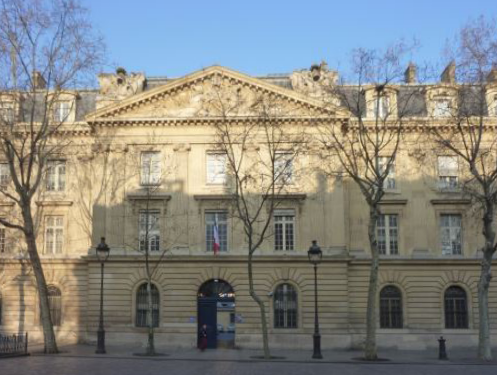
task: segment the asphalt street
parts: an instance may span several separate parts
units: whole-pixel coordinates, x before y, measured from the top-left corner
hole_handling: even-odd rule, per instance
[[[31,356],[0,360],[0,375],[7,375],[128,375],[144,375],[163,374],[186,375],[255,375],[278,374],[293,375],[312,375],[335,374],[346,375],[351,374],[386,375],[390,374],[415,375],[447,374],[454,375],[476,375],[497,374],[497,369],[496,365],[476,364],[459,364],[443,363],[437,364],[363,363],[359,362],[341,363],[256,362],[252,361],[186,360],[179,360],[164,358],[145,359],[137,358],[49,356]]]

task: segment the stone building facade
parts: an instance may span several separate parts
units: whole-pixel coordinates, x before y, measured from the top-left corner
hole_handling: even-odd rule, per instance
[[[52,313],[59,340],[86,342],[95,341],[99,315],[100,267],[94,248],[104,236],[112,251],[105,267],[105,326],[109,343],[144,342],[147,333],[143,323],[143,284],[146,279],[141,246],[150,246],[152,263],[158,265],[153,278],[157,345],[196,346],[201,300],[214,292],[219,346],[261,347],[259,312],[248,292],[246,250],[242,229],[221,205],[229,193],[221,160],[216,156],[211,118],[201,104],[211,88],[224,83],[227,98],[237,92],[262,93],[278,98],[285,108],[293,108],[284,119],[288,126],[307,121],[310,113],[318,114],[332,125],[348,120],[345,111],[330,112],[320,104],[321,92],[310,71],[296,72],[289,76],[251,77],[216,65],[178,79],[146,77],[142,74],[126,74],[125,70],[99,76],[100,88],[64,94],[58,111],[77,127],[71,134],[71,144],[52,162],[37,203],[38,243],[51,296]],[[415,157],[423,151],[416,131],[407,134],[397,157],[391,183],[381,206],[384,214],[378,228],[383,247],[380,264],[378,331],[378,345],[417,349],[435,345],[442,334],[453,346],[476,346],[478,325],[477,286],[479,271],[480,224],[457,187],[458,164],[451,156],[435,155],[430,164],[420,165]],[[312,240],[317,240],[324,253],[319,269],[319,309],[323,348],[359,347],[364,339],[370,255],[367,233],[368,208],[358,188],[348,178],[325,178],[316,168],[319,158],[310,152],[299,162],[308,172],[296,177],[284,205],[275,214],[272,235],[255,256],[255,287],[267,305],[271,347],[311,348],[314,325],[314,273],[306,254]],[[10,229],[1,228],[0,299],[1,313],[0,332],[27,332],[37,340],[42,336],[35,284],[29,264],[24,257],[22,241]],[[456,84],[442,82],[423,86],[413,101],[413,123],[427,120],[450,99]],[[406,83],[392,90],[391,105],[396,105],[406,91],[418,88],[409,70]],[[493,281],[490,290],[490,316],[493,333],[497,331],[497,289]],[[211,252],[214,222],[221,237],[221,251],[216,255]],[[151,224],[151,244],[139,244],[145,221]],[[0,201],[1,216],[15,213],[12,202]],[[329,85],[335,83],[336,75],[320,66]],[[489,91],[489,117],[496,115],[493,94]],[[244,121],[249,117],[245,112],[229,120]],[[146,187],[153,181],[153,192]]]

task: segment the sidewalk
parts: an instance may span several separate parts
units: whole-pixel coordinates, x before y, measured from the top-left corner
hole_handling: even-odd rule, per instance
[[[438,360],[438,354],[437,350],[429,351],[403,351],[391,349],[378,350],[380,361],[372,362],[362,360],[363,352],[354,350],[322,350],[323,359],[317,360],[311,358],[312,350],[272,350],[271,355],[275,358],[267,361],[271,362],[304,363],[329,363],[372,364],[376,363],[385,365],[392,364],[407,364],[458,365],[462,364],[471,365],[497,365],[497,360],[490,362],[482,362],[476,359],[476,349],[451,351],[448,347],[449,359],[444,361]],[[194,348],[187,349],[158,347],[157,352],[163,354],[155,357],[143,356],[144,350],[143,346],[108,345],[106,349],[108,354],[102,355],[95,354],[95,346],[89,345],[67,345],[60,347],[61,353],[55,356],[101,359],[136,360],[169,361],[204,361],[237,362],[264,362],[268,360],[262,359],[262,350],[236,349],[213,349],[202,352]],[[31,356],[43,355],[41,345],[30,348]]]

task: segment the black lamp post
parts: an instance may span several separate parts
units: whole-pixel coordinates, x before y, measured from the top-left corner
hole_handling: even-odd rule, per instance
[[[319,332],[318,311],[318,302],[317,279],[317,265],[321,262],[322,256],[322,252],[320,248],[317,244],[317,240],[313,240],[311,246],[308,251],[308,256],[310,263],[314,265],[315,291],[315,327],[313,337],[313,352],[312,359],[322,359],[321,348],[321,337]]]
[[[105,242],[105,237],[101,237],[101,242],[96,248],[96,254],[101,264],[101,279],[100,302],[100,310],[99,327],[97,333],[97,347],[96,354],[106,354],[105,345],[105,333],[103,319],[103,291],[104,269],[104,264],[108,258],[110,253],[110,248]]]

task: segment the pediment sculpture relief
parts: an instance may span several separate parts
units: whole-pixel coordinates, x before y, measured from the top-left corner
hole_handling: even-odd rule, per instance
[[[185,118],[230,117],[261,116],[265,110],[267,115],[277,116],[283,113],[290,113],[294,112],[290,106],[297,107],[284,102],[285,100],[268,94],[249,85],[235,82],[225,77],[215,75],[191,84],[179,90],[171,92],[161,100],[136,109],[131,113],[121,115],[127,117]]]

